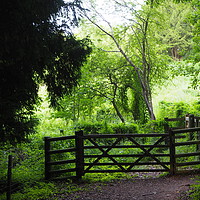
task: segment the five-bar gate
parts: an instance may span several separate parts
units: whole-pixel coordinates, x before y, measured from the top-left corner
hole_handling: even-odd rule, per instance
[[[200,130],[200,126],[196,128],[180,129],[174,130],[170,128],[168,133],[146,134],[115,134],[93,135],[84,135],[82,131],[76,132],[74,136],[69,136],[53,138],[45,137],[45,176],[46,180],[64,179],[72,178],[79,179],[87,173],[101,173],[124,172],[169,172],[170,174],[174,174],[178,171],[185,169],[192,169],[189,167],[200,165],[200,151],[196,151],[196,145],[200,145],[200,141],[197,134]],[[190,141],[190,137],[188,135],[192,133],[195,135],[196,132],[195,140]],[[181,139],[176,135],[181,135],[185,135],[185,140]],[[191,149],[191,151],[187,152],[183,149]],[[166,138],[169,141],[166,145]],[[183,147],[188,145],[188,148]]]

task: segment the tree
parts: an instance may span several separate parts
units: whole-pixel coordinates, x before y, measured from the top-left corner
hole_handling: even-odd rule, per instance
[[[115,120],[120,119],[120,121],[124,123],[128,120],[137,120],[144,122],[147,118],[146,111],[141,94],[141,87],[138,86],[138,80],[133,68],[129,65],[122,55],[120,55],[119,51],[116,52],[112,51],[112,44],[107,36],[102,34],[102,32],[92,26],[86,25],[85,20],[81,28],[81,33],[78,35],[89,33],[94,45],[93,50],[88,61],[84,65],[82,69],[82,77],[78,87],[76,89],[72,101],[67,96],[61,104],[64,108],[64,111],[59,111],[57,116],[62,116],[66,115],[69,120],[70,112],[77,116],[72,118],[76,119],[80,118],[89,119],[84,115],[89,112],[93,115],[93,119],[97,117],[95,113],[107,113],[108,115],[104,117]],[[76,111],[76,114],[73,112]]]
[[[0,9],[2,22],[1,27],[2,29],[0,39],[0,44],[1,48],[0,53],[0,141],[20,142],[33,130],[34,119],[32,118],[33,110],[38,100],[38,84],[42,82],[46,84],[52,106],[57,106],[57,100],[65,94],[69,94],[72,89],[77,83],[77,81],[80,76],[80,69],[87,56],[91,51],[88,39],[77,40],[69,29],[78,22],[78,12],[82,9],[80,0],[75,0],[69,3],[65,3],[61,0],[50,1],[44,0],[37,1],[33,0],[13,0],[11,1],[2,1]],[[62,18],[59,23],[58,18]]]
[[[197,64],[198,63],[200,62],[200,1],[197,0],[193,0],[192,3],[193,7],[193,11],[190,16],[191,23],[194,25],[193,37],[194,45],[193,49],[194,51],[194,60]]]
[[[200,58],[200,42],[199,44],[200,38],[200,19],[199,21],[200,15],[200,1],[198,0],[173,0],[176,4],[180,5],[179,10],[179,16],[175,17],[175,19],[178,19],[182,14],[185,19],[182,23],[182,27],[178,27],[182,29],[181,35],[179,36],[185,40],[179,41],[181,42],[178,49],[180,51],[183,46],[187,45],[187,48],[183,50],[185,51],[185,55],[184,56],[187,63],[183,62],[178,63],[179,67],[181,65],[182,70],[180,72],[179,70],[179,75],[185,75],[191,77],[191,86],[196,89],[200,87],[199,83],[200,77],[200,70],[199,66]],[[186,40],[186,43],[188,39],[188,35],[190,40],[190,44],[185,43]],[[164,1],[162,0],[158,0],[158,4]],[[187,27],[186,24],[190,24]],[[190,31],[188,31],[188,28],[190,28]],[[184,37],[181,36],[184,34]]]
[[[146,105],[149,115],[152,120],[155,119],[152,102],[151,91],[151,78],[153,81],[154,74],[158,73],[158,62],[160,65],[163,59],[159,62],[155,59],[154,61],[152,58],[152,52],[154,55],[162,53],[158,51],[158,47],[155,52],[154,50],[158,43],[150,44],[150,40],[152,41],[151,37],[153,33],[153,30],[151,30],[152,25],[155,21],[154,20],[154,1],[150,1],[150,3],[143,8],[143,11],[137,11],[131,1],[127,3],[128,2],[123,1],[115,1],[115,3],[129,11],[131,14],[133,16],[128,25],[123,25],[119,28],[113,27],[108,21],[104,19],[108,26],[110,30],[108,30],[104,27],[93,20],[92,21],[91,17],[86,16],[89,21],[97,27],[112,40],[119,53],[123,56],[127,63],[129,65],[133,68],[137,77],[138,84],[141,89],[141,94]],[[129,45],[133,43],[133,46]]]
[[[86,15],[87,19],[94,25],[100,29],[102,33],[106,35],[111,39],[110,46],[112,46],[112,51],[118,51],[124,58],[129,66],[132,66],[136,75],[135,79],[140,87],[140,93],[148,111],[150,119],[155,119],[152,100],[152,92],[153,86],[169,78],[169,64],[173,59],[178,60],[185,56],[186,57],[192,46],[191,40],[192,36],[192,26],[186,20],[186,16],[191,10],[191,4],[176,4],[171,1],[160,0],[162,1],[150,0],[138,10],[132,1],[116,0],[114,1],[117,6],[118,11],[123,10],[126,15],[126,22],[114,27],[105,14],[103,17],[99,10],[94,8],[94,17]],[[104,22],[104,24],[100,22],[99,18],[96,16],[99,16]]]
[[[192,33],[193,27],[189,21],[187,20],[187,16],[192,12],[192,8],[191,4],[185,3],[181,3],[177,4],[172,1],[168,1],[164,3],[161,3],[157,9],[161,14],[160,18],[161,18],[160,22],[162,23],[163,28],[158,35],[162,41],[162,42],[168,46],[168,53],[175,61],[180,60],[181,60],[190,56],[192,48]]]

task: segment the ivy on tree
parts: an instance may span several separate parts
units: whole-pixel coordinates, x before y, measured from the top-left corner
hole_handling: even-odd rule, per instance
[[[25,139],[27,135],[31,133],[35,121],[32,117],[33,111],[38,99],[38,84],[42,82],[46,84],[52,106],[56,106],[57,100],[65,94],[69,94],[71,90],[77,83],[77,81],[80,76],[80,69],[91,50],[88,39],[78,40],[74,37],[70,30],[71,25],[76,25],[78,18],[78,11],[82,9],[80,0],[75,0],[69,3],[65,3],[61,0],[12,0],[1,2],[0,10],[1,16],[1,29],[0,44],[1,48],[0,53],[0,142],[9,141],[12,143],[21,141]],[[58,17],[62,17],[62,22],[58,23]]]

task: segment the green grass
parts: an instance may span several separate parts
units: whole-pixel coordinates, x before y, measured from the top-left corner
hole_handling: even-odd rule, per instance
[[[156,116],[158,115],[159,111],[159,102],[163,101],[168,102],[175,103],[180,102],[184,102],[190,104],[196,101],[198,101],[200,93],[198,90],[193,90],[195,89],[190,88],[190,82],[189,78],[181,76],[165,82],[165,85],[156,88],[152,91],[153,93],[153,101],[154,109]]]

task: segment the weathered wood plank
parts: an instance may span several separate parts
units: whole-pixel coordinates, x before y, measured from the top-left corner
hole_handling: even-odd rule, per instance
[[[196,165],[200,165],[200,161],[195,161],[191,162],[188,162],[176,163],[176,166],[183,166]]]
[[[124,172],[168,172],[170,170],[164,169],[133,169],[129,170],[125,170]],[[112,173],[119,172],[123,172],[122,170],[91,170],[88,172],[85,173]]]
[[[169,145],[170,143],[170,174],[173,175],[175,174],[176,170],[176,160],[175,156],[176,152],[175,145],[175,135],[173,131],[171,130],[173,129],[169,129],[170,140]]]
[[[45,150],[44,148],[45,154],[45,164],[44,162],[45,166],[45,178],[46,180],[50,179],[50,175],[49,171],[51,170],[51,166],[47,163],[51,162],[51,158],[49,153],[50,149],[50,143],[49,138],[51,137],[45,137],[44,140],[45,144],[44,145]]]
[[[152,148],[150,147],[157,148],[167,148],[170,146],[168,145],[140,145],[140,147],[136,145],[120,145],[112,147],[115,148],[123,148],[121,149],[126,148],[138,148],[142,147],[143,148]],[[84,149],[95,149],[98,147],[94,146],[84,146]],[[102,145],[101,148],[106,148],[106,149],[110,147],[111,146],[106,145]]]
[[[75,168],[70,168],[72,169],[67,169],[53,170],[49,171],[50,174],[58,174],[70,172],[76,172],[77,169]]]
[[[76,138],[76,142],[75,140],[76,146],[76,179],[79,180],[80,180],[83,174],[84,168],[84,150],[83,146],[84,148],[83,135],[83,131],[77,131],[76,133],[75,131]]]
[[[71,139],[75,139],[75,136],[62,136],[60,137],[55,137],[51,138],[51,137],[47,139],[50,141],[59,141]]]
[[[97,134],[93,134],[85,135],[84,134],[83,139],[98,138],[120,138],[135,137],[156,137],[169,136],[169,134],[167,133],[152,133],[150,134],[103,134],[101,135]]]
[[[200,144],[200,140],[195,140],[197,141],[193,141],[183,142],[175,143],[175,146],[182,146],[196,144]]]
[[[185,117],[181,117],[183,118],[164,118],[165,121],[184,121],[185,119]]]
[[[66,149],[52,150],[48,151],[49,154],[58,154],[56,153],[60,154],[59,153],[71,152],[75,152],[76,150],[76,148],[70,148]]]
[[[160,165],[160,163],[154,162],[148,161],[150,162],[143,162],[137,163],[134,165]],[[114,163],[109,163],[103,162],[105,163],[96,163],[92,165],[97,166],[104,166],[108,165],[112,166],[116,166],[116,164]],[[127,166],[132,164],[132,162],[127,163],[129,162],[118,162],[119,165],[122,165]],[[160,162],[164,165],[170,165],[170,162]],[[90,163],[84,163],[84,166],[89,166],[92,164]]]
[[[127,158],[132,157],[149,157],[149,155],[139,154],[122,154],[124,155],[118,154],[114,154],[116,155],[110,154],[110,156],[115,157]],[[152,153],[154,156],[159,157],[168,157],[171,155],[169,154],[156,154]],[[97,155],[84,155],[84,158],[96,158],[99,156]],[[102,157],[108,157],[108,155],[102,155]]]
[[[58,161],[48,162],[49,165],[59,165],[64,164],[75,163],[76,161],[76,159],[73,159],[69,160],[64,160]]]
[[[200,127],[194,127],[194,128],[180,129],[172,130],[175,134],[180,133],[184,133],[191,132],[200,131]]]
[[[191,153],[177,154],[175,156],[176,158],[185,157],[195,156],[199,156],[200,154],[200,152],[195,152]]]

